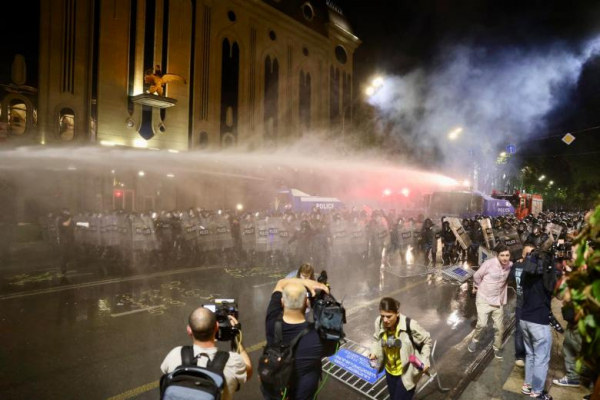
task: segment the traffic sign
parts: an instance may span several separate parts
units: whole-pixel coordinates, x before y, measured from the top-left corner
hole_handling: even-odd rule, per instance
[[[562,141],[568,145],[569,145],[576,139],[575,136],[570,133],[567,133],[562,139]]]
[[[512,144],[508,144],[506,147],[506,153],[511,155],[516,153],[516,146]]]

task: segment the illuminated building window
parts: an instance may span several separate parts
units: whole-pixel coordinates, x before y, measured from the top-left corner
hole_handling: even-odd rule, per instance
[[[59,118],[59,137],[61,140],[68,141],[73,140],[75,136],[75,118],[74,111],[69,108],[64,108],[60,111]]]
[[[27,116],[28,110],[26,105],[23,100],[15,99],[11,101],[9,106],[8,113],[9,133],[15,135],[21,135],[25,133],[27,129]]]

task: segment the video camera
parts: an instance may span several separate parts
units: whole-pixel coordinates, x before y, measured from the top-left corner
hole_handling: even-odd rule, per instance
[[[550,250],[555,260],[572,260],[572,242],[563,240],[564,239],[559,239],[551,248]]]
[[[240,334],[241,324],[234,326],[230,323],[229,316],[233,316],[237,320],[239,317],[239,312],[234,299],[215,299],[215,304],[203,304],[202,306],[210,310],[215,313],[219,327],[216,337],[217,341],[232,341]]]
[[[311,306],[313,309],[313,313],[315,328],[323,340],[341,341],[345,336],[343,326],[346,322],[346,311],[342,304],[335,299],[331,294],[321,290],[317,290],[315,296],[312,300]],[[322,271],[318,278],[318,282],[323,284],[329,287],[327,271]]]

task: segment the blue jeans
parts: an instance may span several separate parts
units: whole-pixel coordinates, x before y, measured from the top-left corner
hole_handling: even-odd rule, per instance
[[[525,383],[532,385],[532,390],[537,393],[543,392],[548,370],[552,345],[552,335],[550,325],[543,325],[521,320],[520,323],[523,333],[523,338],[526,351],[525,374]]]
[[[415,393],[415,388],[409,391],[407,391],[402,381],[402,376],[396,376],[389,374],[386,370],[386,381],[388,389],[390,396],[390,400],[412,400]]]
[[[516,307],[515,312],[515,330],[514,337],[515,355],[515,359],[520,360],[525,360],[526,356],[526,351],[523,338],[523,333],[522,329],[520,325],[521,311],[521,307]]]

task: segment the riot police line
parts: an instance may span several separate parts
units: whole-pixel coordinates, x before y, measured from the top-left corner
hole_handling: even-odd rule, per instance
[[[40,219],[44,241],[58,248],[68,246],[76,263],[98,262],[107,270],[135,268],[159,269],[172,265],[179,267],[216,263],[241,266],[278,265],[292,269],[304,262],[310,262],[318,268],[326,269],[333,263],[368,262],[411,263],[435,267],[440,257],[443,265],[467,262],[471,266],[478,265],[479,248],[493,249],[499,243],[507,244],[514,259],[519,256],[524,243],[531,242],[541,248],[579,229],[583,220],[583,213],[543,213],[535,217],[529,216],[519,222],[513,215],[495,218],[480,216],[470,219],[442,217],[438,223],[421,215],[417,218],[405,218],[391,211],[376,210],[370,214],[355,209],[325,213],[320,210],[298,213],[291,211],[247,212],[243,213],[218,210],[191,209],[183,211],[132,213],[113,211],[102,213],[79,213],[72,215],[66,210],[58,214],[50,214]],[[66,218],[72,240],[61,240]]]

